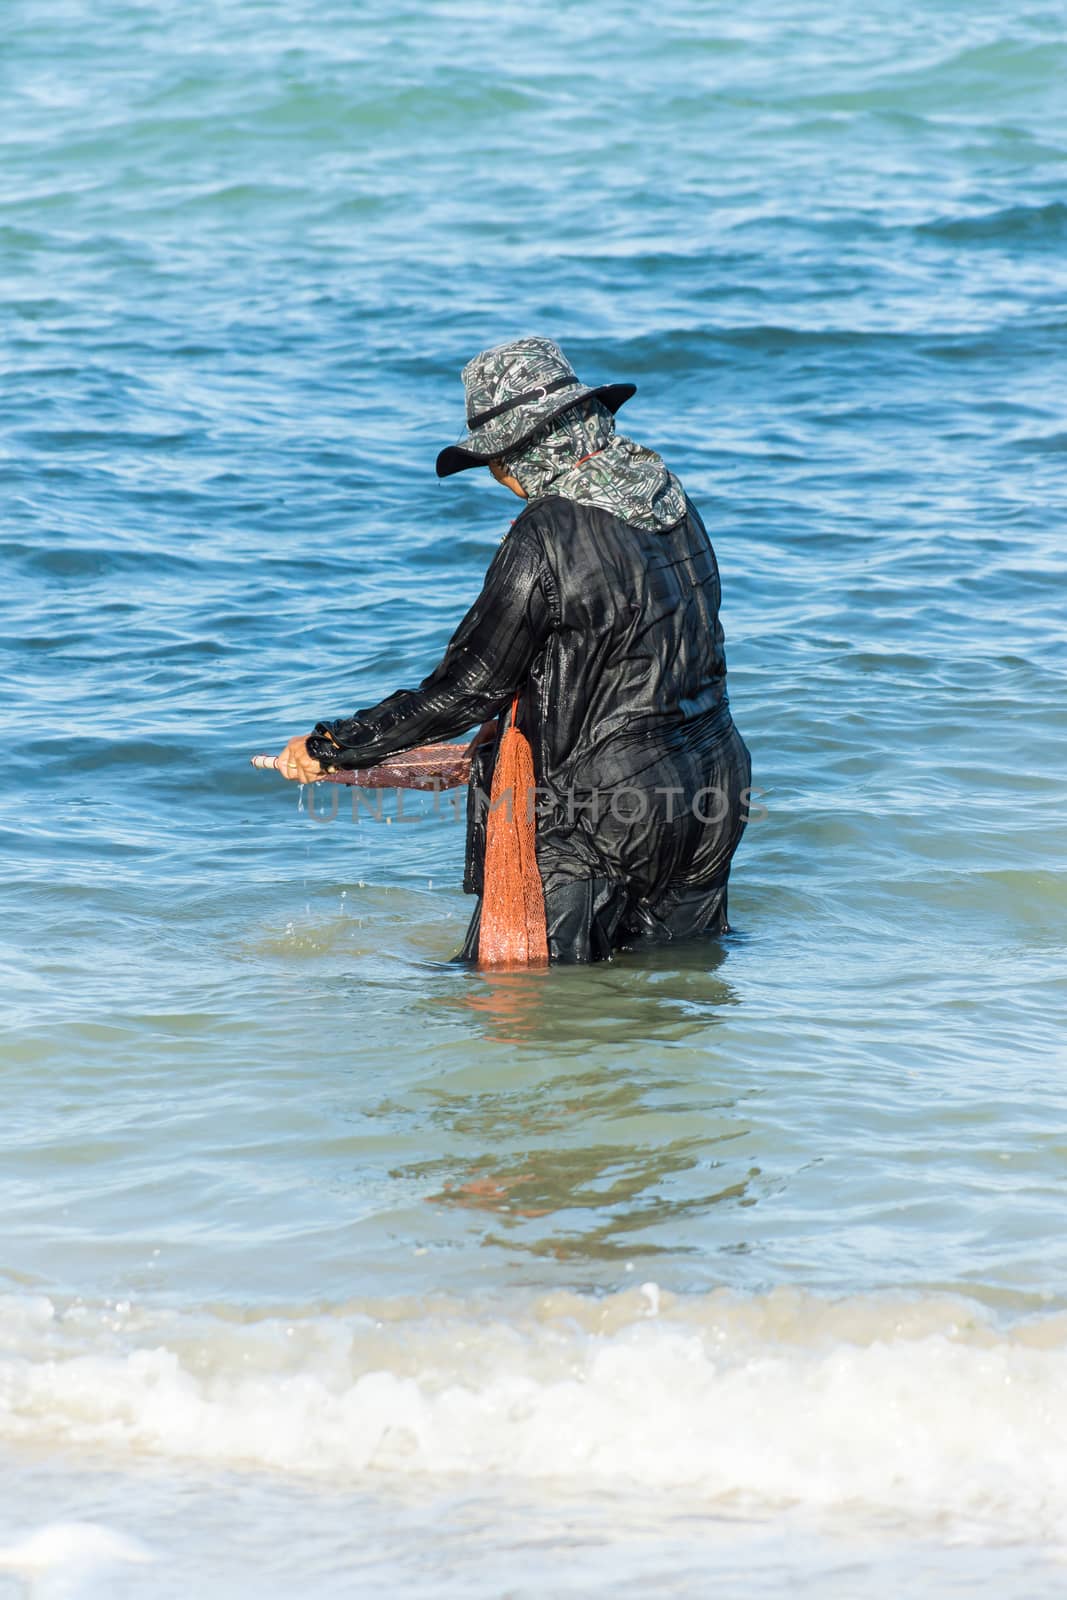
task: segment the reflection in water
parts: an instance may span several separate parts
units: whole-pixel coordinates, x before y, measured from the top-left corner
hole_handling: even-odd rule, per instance
[[[597,1259],[685,1253],[679,1226],[726,1202],[753,1205],[752,1183],[760,1174],[743,1147],[733,1150],[748,1134],[734,1099],[715,1095],[702,1079],[709,1059],[687,1051],[692,1077],[624,1067],[551,1076],[508,1089],[471,1092],[426,1091],[434,1145],[448,1153],[411,1163],[391,1175],[432,1189],[423,1198],[436,1208],[488,1216],[493,1222],[481,1242],[539,1256]]]
[[[759,1168],[750,1168],[741,1180],[683,1199],[671,1200],[655,1191],[673,1175],[723,1163],[703,1161],[708,1149],[702,1141],[680,1140],[653,1150],[622,1151],[618,1146],[595,1146],[563,1152],[541,1151],[530,1160],[502,1164],[487,1156],[470,1164],[471,1176],[461,1182],[450,1178],[429,1201],[488,1211],[509,1224],[562,1211],[588,1214],[594,1225],[587,1229],[575,1227],[533,1239],[486,1234],[485,1244],[504,1245],[563,1260],[575,1256],[602,1259],[684,1253],[694,1247],[632,1238],[634,1233],[691,1218],[724,1201],[737,1200],[744,1205],[750,1180],[759,1175]]]
[[[747,1127],[718,1044],[718,1025],[739,999],[721,972],[732,942],[709,940],[628,956],[592,966],[502,971],[439,970],[433,992],[415,999],[410,1015],[432,1012],[435,1044],[422,1084],[372,1112],[413,1137],[417,1154],[390,1175],[410,1187],[446,1230],[527,1256],[611,1262],[617,1258],[694,1252],[701,1233],[699,1219],[710,1212],[754,1205],[760,1170],[753,1162]],[[726,1227],[722,1248],[737,1247],[736,1229]]]
[[[679,1040],[713,1026],[718,1011],[738,1004],[737,994],[724,978],[713,976],[727,959],[728,950],[721,941],[710,940],[614,958],[613,962],[584,967],[529,968],[525,970],[463,971],[463,987],[431,1002],[453,1008],[471,1021],[484,1038],[500,1043],[543,1045],[556,1050],[605,1042],[630,1043],[635,1037]]]

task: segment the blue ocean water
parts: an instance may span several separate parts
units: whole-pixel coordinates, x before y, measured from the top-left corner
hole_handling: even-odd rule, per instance
[[[2,686],[9,724],[0,812],[4,1122],[0,1137],[0,1541],[11,1548],[46,1521],[91,1521],[147,1541],[158,1559],[100,1580],[108,1593],[223,1596],[649,1593],[948,1594],[993,1581],[1005,1597],[1061,1593],[1067,1414],[1064,546],[1067,357],[1067,7],[935,1],[646,8],[281,0],[6,0],[0,72]],[[558,338],[584,378],[637,382],[624,427],[662,452],[702,508],[722,567],[731,699],[767,809],[736,857],[729,939],[590,969],[492,977],[449,966],[471,907],[460,891],[463,822],[411,795],[376,818],[249,769],[248,757],[426,674],[477,588],[516,504],[482,473],[437,483],[432,458],[462,427],[461,365],[480,348],[528,331]],[[59,1582],[89,1583],[91,1561],[52,1540]]]

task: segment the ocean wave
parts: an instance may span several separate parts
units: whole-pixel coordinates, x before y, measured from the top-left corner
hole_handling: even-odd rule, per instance
[[[676,1298],[650,1284],[599,1299],[564,1292],[509,1305],[409,1300],[257,1315],[226,1306],[181,1313],[128,1304],[60,1304],[19,1294],[0,1301],[0,1438],[13,1445],[85,1447],[345,1481],[374,1475],[497,1476],[519,1481],[687,1492],[715,1504],[870,1512],[907,1524],[966,1523],[971,1536],[1053,1538],[1067,1516],[1067,1446],[1060,1423],[1067,1398],[1067,1315],[1048,1315],[1001,1327],[981,1307],[950,1296],[855,1296],[833,1302],[792,1290],[745,1298],[723,1292]]]
[[[960,241],[990,241],[1018,243],[1027,240],[1061,242],[1067,234],[1067,203],[1058,200],[1039,205],[1014,205],[962,216],[936,218],[917,225],[915,232]]]

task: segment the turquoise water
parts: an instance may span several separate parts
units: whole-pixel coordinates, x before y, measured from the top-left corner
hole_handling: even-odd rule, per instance
[[[1062,4],[779,5],[535,9],[458,0],[411,5],[7,2],[0,72],[2,667],[8,730],[0,821],[5,1019],[0,1185],[0,1545],[58,1521],[91,1522],[145,1541],[155,1555],[93,1592],[153,1596],[556,1595],[948,1595],[990,1584],[1011,1598],[1063,1592],[1067,1391],[1064,516],[1067,505],[1067,11]],[[480,347],[531,330],[556,337],[590,381],[635,380],[627,429],[664,453],[702,507],[721,562],[732,701],[767,807],[736,858],[728,940],[591,969],[490,977],[448,966],[465,928],[461,822],[412,795],[374,819],[250,770],[248,756],[425,675],[475,592],[515,504],[480,473],[438,484],[432,457],[461,430],[460,366]],[[52,1574],[65,1593],[93,1577],[77,1552]]]

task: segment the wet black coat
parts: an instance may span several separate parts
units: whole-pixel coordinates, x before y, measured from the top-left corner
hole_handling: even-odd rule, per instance
[[[727,701],[718,569],[712,548],[696,509],[666,533],[642,531],[595,507],[554,496],[531,502],[515,522],[490,565],[482,592],[457,629],[438,668],[416,689],[400,691],[352,718],[319,724],[308,749],[325,764],[359,768],[422,743],[450,739],[505,711],[519,691],[519,724],[531,742],[538,785],[537,856],[545,890],[550,952],[557,959],[592,959],[620,947],[725,928],[729,863],[745,827],[750,754],[732,722]],[[495,745],[479,750],[472,770],[465,889],[481,894],[485,809]],[[463,953],[476,953],[477,911]],[[329,729],[341,749],[322,737]]]

